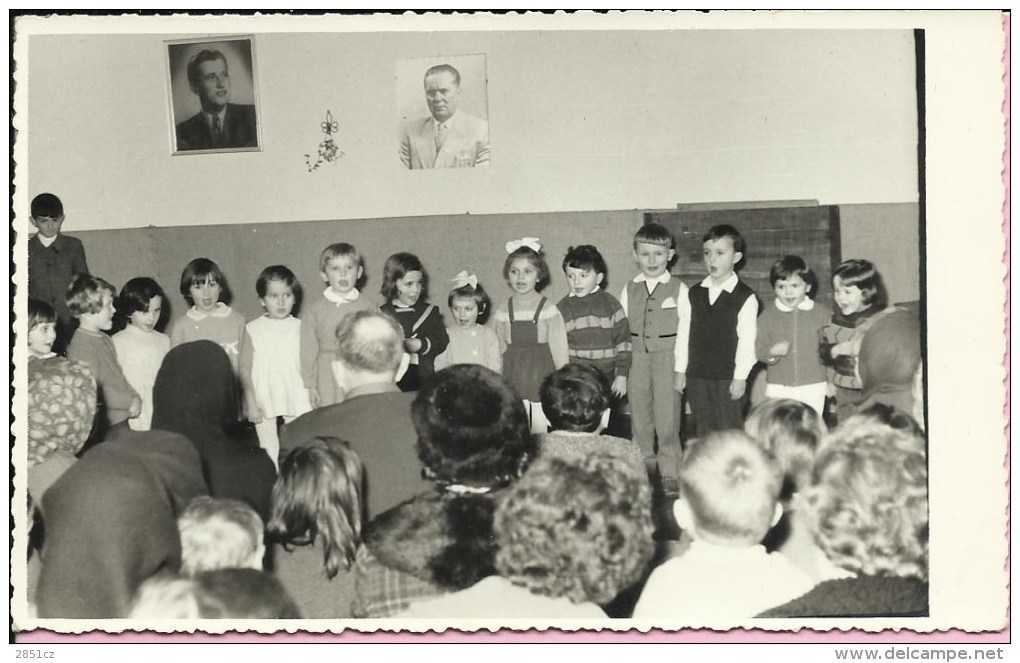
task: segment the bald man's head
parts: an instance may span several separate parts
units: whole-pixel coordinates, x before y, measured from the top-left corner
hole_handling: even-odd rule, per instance
[[[345,317],[337,327],[336,334],[338,343],[337,356],[347,369],[359,372],[372,373],[396,373],[400,368],[404,352],[403,344],[404,336],[401,327],[390,317],[382,313],[371,311],[359,311]]]

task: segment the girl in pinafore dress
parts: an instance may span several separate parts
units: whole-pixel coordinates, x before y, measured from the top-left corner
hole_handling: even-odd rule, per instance
[[[301,371],[300,348],[302,321],[292,316],[292,310],[296,302],[300,287],[293,272],[285,266],[275,265],[263,270],[256,283],[256,290],[266,314],[247,323],[241,347],[240,362],[247,417],[255,426],[260,445],[277,467],[279,453],[278,418],[283,417],[285,423],[311,410],[309,391],[304,384]]]
[[[503,352],[503,375],[522,398],[528,401],[533,413],[540,408],[540,384],[545,377],[568,362],[568,349],[565,323],[557,307],[538,292],[549,283],[549,270],[537,238],[524,238],[506,243],[508,255],[504,266],[503,274],[514,294],[495,313],[497,332]],[[533,429],[542,427],[533,423]]]

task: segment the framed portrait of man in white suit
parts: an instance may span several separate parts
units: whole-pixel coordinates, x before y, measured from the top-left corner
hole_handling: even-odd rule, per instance
[[[402,167],[411,170],[488,167],[490,162],[486,64],[484,54],[473,55],[441,56],[403,60],[397,62],[397,80],[399,156]]]

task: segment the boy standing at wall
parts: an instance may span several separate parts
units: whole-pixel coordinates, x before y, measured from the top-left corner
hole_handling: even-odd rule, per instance
[[[681,407],[680,393],[683,388],[682,375],[674,371],[675,346],[680,328],[689,327],[687,286],[669,273],[668,266],[675,254],[673,237],[663,225],[653,223],[642,226],[635,235],[633,255],[641,271],[622,290],[620,301],[629,321],[632,353],[628,389],[631,408],[632,438],[641,448],[646,463],[650,468],[657,464],[665,489],[675,490],[681,452],[679,442]]]
[[[746,244],[738,230],[729,224],[715,225],[703,236],[703,260],[709,276],[689,290],[690,314],[679,332],[676,348],[676,369],[680,388],[686,387],[688,401],[696,421],[698,438],[714,431],[742,428],[748,375],[756,362],[755,346],[757,330],[758,302],[753,290],[739,279],[734,270],[743,263]]]

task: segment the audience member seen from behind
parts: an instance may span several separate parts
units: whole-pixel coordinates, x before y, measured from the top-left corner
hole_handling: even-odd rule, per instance
[[[924,422],[921,341],[920,321],[913,312],[899,308],[892,308],[880,319],[876,319],[862,340],[857,365],[862,388],[862,400],[857,406],[857,412],[878,403],[893,407],[908,413],[919,423]]]
[[[164,358],[170,349],[170,338],[159,331],[166,295],[156,281],[146,276],[129,280],[123,287],[118,298],[117,311],[128,320],[127,326],[111,338],[125,377],[141,398],[141,409],[139,417],[127,420],[132,430],[150,430],[152,414],[152,390],[156,376]]]
[[[609,420],[611,409],[611,393],[607,377],[603,372],[592,366],[581,364],[568,364],[544,378],[541,389],[541,401],[543,410],[550,423],[550,432],[538,435],[539,453],[543,455],[569,456],[586,455],[596,452],[604,452],[624,459],[642,472],[646,471],[641,449],[631,440],[601,434]]]
[[[70,312],[64,296],[75,274],[89,274],[84,248],[79,239],[60,233],[65,219],[63,205],[59,198],[51,193],[40,193],[31,201],[30,221],[37,231],[28,241],[28,296],[46,303],[55,309],[57,337],[54,344],[57,353],[64,353],[73,329]]]
[[[535,441],[530,433],[524,404],[513,390],[494,372],[478,365],[455,365],[437,373],[431,383],[417,394],[411,409],[418,436],[417,451],[426,475],[435,483],[433,488],[377,516],[367,525],[356,560],[356,600],[353,613],[358,617],[388,617],[403,611],[414,601],[464,589],[495,573],[494,558],[496,547],[492,531],[492,515],[502,492],[520,476],[535,453]]]
[[[176,432],[188,438],[198,451],[202,459],[203,473],[213,497],[238,499],[253,507],[264,520],[268,517],[271,491],[276,478],[275,466],[253,438],[236,428],[237,384],[227,355],[219,345],[206,339],[174,347],[166,357],[156,379],[153,392],[154,402],[153,428]]]
[[[757,442],[740,431],[721,431],[693,441],[684,457],[680,478],[680,495],[674,506],[674,514],[680,527],[688,532],[694,541],[683,556],[672,558],[654,570],[646,584],[635,609],[634,617],[651,620],[658,624],[694,626],[703,625],[733,625],[752,617],[764,609],[805,593],[814,583],[781,554],[767,552],[761,542],[783,512],[779,499],[783,475],[772,456]]]
[[[272,513],[267,528],[268,539],[273,543],[271,561],[273,572],[294,599],[305,618],[351,618],[351,606],[354,596],[354,576],[350,571],[360,540],[362,517],[362,487],[364,472],[360,458],[343,439],[322,436],[315,439],[307,446],[293,450],[283,463],[280,475],[274,488]]]
[[[474,274],[469,275],[466,271],[461,271],[453,280],[455,288],[448,294],[448,305],[455,322],[454,326],[446,328],[450,343],[444,352],[435,358],[435,370],[439,370],[455,364],[480,364],[498,373],[502,371],[502,357],[499,347],[498,337],[493,328],[484,324],[491,309],[491,301]]]
[[[620,592],[640,579],[653,553],[650,491],[644,469],[610,454],[597,453],[571,458],[545,458],[535,462],[497,507],[493,527],[498,548],[495,575],[487,577],[470,588],[431,600],[413,604],[405,617],[505,619],[550,619],[555,618],[606,619],[600,606],[611,602]]]
[[[272,619],[300,619],[302,615],[294,602],[277,579],[267,572],[249,568],[228,568],[200,572],[191,578],[177,578],[170,576],[159,576],[148,581],[141,587],[130,615],[131,619],[141,622],[175,619],[233,619],[237,620]]]
[[[833,617],[854,616],[913,617],[928,615],[928,510],[926,458],[922,450],[925,443],[909,430],[884,425],[869,417],[852,418],[836,430],[826,442],[814,465],[812,486],[802,493],[802,509],[820,547],[833,563],[855,576],[825,581],[801,597],[762,613],[762,617]]]
[[[177,519],[182,551],[181,575],[194,576],[200,572],[225,568],[247,568],[262,569],[265,547],[263,541],[263,521],[251,507],[239,500],[223,499],[201,496],[192,500]]]
[[[781,492],[783,515],[780,521],[770,532],[765,542],[766,549],[779,551],[815,581],[847,576],[846,572],[830,563],[825,555],[815,544],[812,532],[798,506],[800,491],[810,486],[812,464],[826,434],[824,422],[818,413],[803,402],[790,399],[768,399],[754,407],[745,422],[745,431],[775,456],[783,476],[783,488]]]

